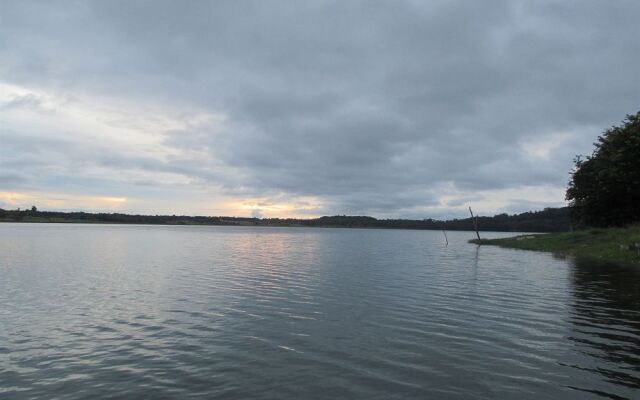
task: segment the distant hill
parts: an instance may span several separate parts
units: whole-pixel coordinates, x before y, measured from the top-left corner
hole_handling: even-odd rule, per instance
[[[449,230],[472,230],[473,226],[471,218],[449,220],[445,221],[430,219],[419,220],[397,219],[378,219],[366,216],[325,216],[313,219],[250,218],[215,216],[136,215],[113,213],[60,212],[31,210],[8,210],[0,209],[0,222],[38,222],[69,223],[105,223],[138,224],[189,225],[261,226],[270,226],[283,227],[287,226],[308,227],[374,228],[396,229]],[[560,232],[570,230],[571,223],[570,210],[567,206],[562,208],[547,208],[541,211],[529,212],[513,215],[501,214],[490,217],[478,216],[478,223],[481,231],[534,232]]]

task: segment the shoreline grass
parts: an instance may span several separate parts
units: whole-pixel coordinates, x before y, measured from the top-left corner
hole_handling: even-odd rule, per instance
[[[522,235],[514,237],[495,239],[473,239],[468,242],[482,245],[494,245],[505,248],[550,252],[557,254],[576,257],[595,259],[614,263],[640,265],[640,224],[622,228],[589,229],[572,232]]]

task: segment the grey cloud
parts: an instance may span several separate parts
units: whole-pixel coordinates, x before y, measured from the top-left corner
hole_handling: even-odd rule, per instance
[[[639,108],[640,28],[634,17],[640,10],[638,2],[567,1],[427,2],[297,2],[293,4],[266,1],[210,2],[115,1],[74,3],[40,2],[6,2],[0,26],[0,50],[7,55],[0,69],[2,80],[88,94],[107,95],[226,114],[229,120],[221,131],[205,125],[165,132],[165,146],[208,155],[196,161],[187,156],[161,160],[115,154],[97,157],[96,163],[115,169],[135,168],[180,174],[222,188],[226,193],[259,196],[288,195],[320,197],[327,213],[340,212],[409,215],[437,202],[441,188],[449,184],[461,192],[541,185],[564,186],[574,154],[587,152],[599,129],[606,128]],[[519,145],[562,132],[573,132],[576,136],[552,149],[548,160],[527,157]]]
[[[260,210],[258,209],[253,209],[251,212],[251,217],[254,218],[262,218],[263,216]]]
[[[45,100],[41,97],[37,96],[33,94],[27,94],[20,96],[16,96],[1,106],[0,109],[21,109],[19,108],[27,109],[38,112],[42,112],[47,113],[54,112],[54,110],[45,104]]]
[[[517,199],[506,206],[504,212],[511,214],[521,213],[530,211],[535,210],[541,210],[545,208],[552,207],[560,207],[564,204],[560,201],[552,202],[536,202],[530,201],[526,199]]]
[[[0,173],[0,187],[16,187],[23,183],[26,180],[22,175],[14,173]]]

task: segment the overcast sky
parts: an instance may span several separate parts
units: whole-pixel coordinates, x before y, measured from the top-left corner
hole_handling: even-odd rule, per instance
[[[640,109],[640,3],[636,1],[262,1],[0,1],[0,208],[37,206],[41,209],[204,215],[270,216],[371,215],[378,217],[433,218],[464,216],[468,204],[482,214],[511,213],[562,205],[574,155],[591,153],[592,144],[602,131]]]

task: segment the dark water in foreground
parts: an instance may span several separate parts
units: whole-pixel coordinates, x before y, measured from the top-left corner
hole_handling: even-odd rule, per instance
[[[469,232],[449,233],[450,246],[444,246],[441,232],[331,229],[0,224],[0,398],[95,398],[364,399],[539,399],[640,398],[640,270],[555,259],[547,254],[468,245]]]

